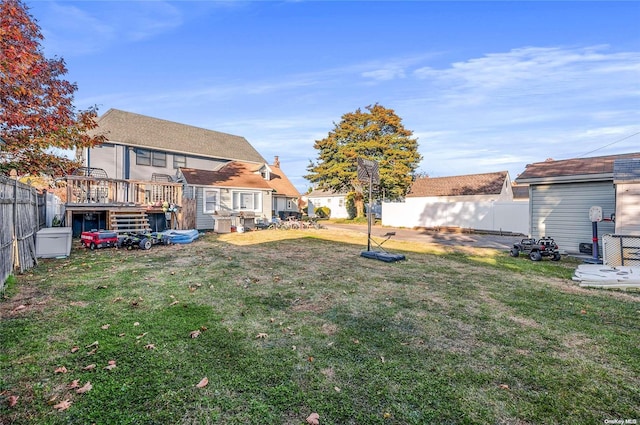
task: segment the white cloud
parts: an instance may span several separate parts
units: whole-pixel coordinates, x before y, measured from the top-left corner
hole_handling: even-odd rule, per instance
[[[147,39],[178,27],[183,24],[183,17],[179,9],[169,2],[161,1],[148,2],[140,1],[138,2],[105,2],[88,10],[63,2],[36,2],[32,7],[34,15],[43,17],[39,19],[45,37],[44,44],[46,49],[56,55],[71,56],[79,56],[97,52],[116,44],[122,45]],[[47,8],[42,13],[37,10],[40,8]]]
[[[387,68],[374,70],[375,71],[367,71],[362,73],[362,77],[373,79],[373,80],[384,81],[392,80],[398,78],[404,78],[405,74],[404,70],[400,67],[396,66],[392,66]]]

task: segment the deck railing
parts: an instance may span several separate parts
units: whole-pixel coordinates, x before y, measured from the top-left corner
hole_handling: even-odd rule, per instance
[[[182,184],[178,183],[143,181],[126,180],[80,176],[67,176],[67,205],[111,204],[116,205],[158,205],[164,202],[174,205],[180,205],[182,197]]]

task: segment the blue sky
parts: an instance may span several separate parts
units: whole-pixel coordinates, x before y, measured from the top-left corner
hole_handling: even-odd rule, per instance
[[[270,163],[277,154],[285,172],[302,192],[310,185],[303,177],[310,160],[315,160],[314,141],[324,138],[345,113],[376,103],[394,110],[418,139],[423,160],[418,170],[435,177],[508,170],[514,180],[529,162],[640,151],[640,2],[588,1],[575,2],[335,1],[25,1],[42,29],[45,55],[64,57],[69,70],[66,78],[78,84],[75,103],[80,110],[96,104],[100,113],[115,108],[246,137]]]

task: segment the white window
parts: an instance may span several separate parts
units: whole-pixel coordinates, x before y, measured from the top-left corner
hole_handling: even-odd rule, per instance
[[[248,211],[261,212],[261,192],[237,191],[232,192],[233,204],[233,210],[241,212],[242,211]]]
[[[203,213],[211,214],[219,210],[220,206],[220,191],[217,189],[203,189]]]

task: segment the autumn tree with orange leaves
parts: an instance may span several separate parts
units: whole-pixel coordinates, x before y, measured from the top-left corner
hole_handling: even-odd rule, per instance
[[[19,0],[0,0],[0,139],[0,174],[7,174],[9,170],[15,169],[19,175],[30,174],[34,175],[45,174],[55,176],[66,175],[79,165],[76,161],[55,153],[96,145],[102,141],[102,137],[91,137],[86,132],[96,127],[97,108],[77,112],[72,103],[77,85],[62,78],[67,72],[64,60],[60,58],[46,59],[39,44],[43,38],[39,27],[25,5]]]

